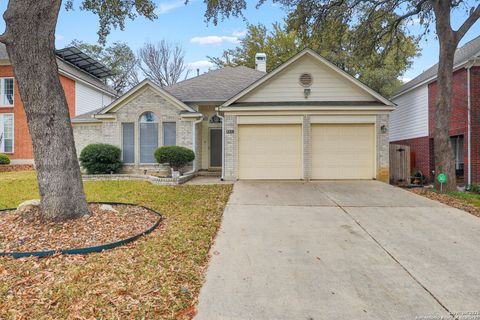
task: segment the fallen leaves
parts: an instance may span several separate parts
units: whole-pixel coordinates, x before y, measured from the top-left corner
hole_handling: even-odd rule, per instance
[[[50,222],[45,224],[42,220],[41,213],[38,208],[32,209],[28,212],[21,213],[14,210],[0,212],[0,233],[2,240],[0,244],[0,251],[7,252],[17,251],[19,252],[40,251],[80,248],[95,246],[116,242],[142,233],[154,225],[160,217],[153,212],[142,207],[126,205],[114,205],[115,211],[101,210],[101,204],[90,204],[92,215],[87,218],[81,218],[60,223]]]
[[[414,188],[410,189],[405,189],[411,192],[428,198],[434,200],[438,201],[447,205],[470,213],[475,216],[480,217],[480,208],[471,203],[466,199],[459,198],[454,196],[450,194],[436,192],[425,188]]]
[[[25,258],[16,260],[12,258],[0,258],[0,319],[191,319],[200,288],[203,282],[205,269],[208,261],[208,252],[219,226],[224,207],[231,191],[231,185],[189,186],[166,187],[152,185],[147,182],[135,181],[94,181],[85,183],[88,201],[112,201],[138,203],[162,213],[167,218],[154,232],[130,244],[100,253],[84,255],[57,255],[47,258]],[[13,207],[24,200],[38,197],[34,173],[0,173],[0,207]]]

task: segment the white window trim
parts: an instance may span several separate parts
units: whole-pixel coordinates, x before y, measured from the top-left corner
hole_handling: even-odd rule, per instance
[[[0,77],[0,108],[10,108],[14,107],[15,103],[15,82],[13,77]],[[5,105],[3,104],[4,90],[4,80],[7,79],[12,79],[13,81],[13,95],[12,97],[13,101],[11,105]]]
[[[4,116],[7,115],[11,115],[12,117],[12,151],[10,152],[4,152],[4,149],[5,143],[3,143],[3,148],[0,149],[0,153],[7,154],[14,154],[15,152],[15,114],[13,113],[0,113],[0,118],[1,116],[3,118],[1,122],[3,126],[4,124]],[[3,138],[4,140],[4,137]]]
[[[137,119],[138,133],[138,137],[136,141],[138,141],[138,163],[141,165],[154,165],[158,164],[156,162],[150,163],[141,161],[141,131],[140,124],[156,124],[157,126],[157,149],[160,145],[160,139],[159,135],[161,131],[159,130],[163,130],[162,121],[161,123],[160,118],[155,112],[148,110],[144,111],[143,111]],[[142,116],[146,113],[153,113],[156,119],[152,122],[142,122]]]

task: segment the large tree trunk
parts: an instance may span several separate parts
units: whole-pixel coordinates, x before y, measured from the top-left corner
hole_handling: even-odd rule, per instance
[[[447,181],[442,190],[456,190],[455,160],[449,134],[449,123],[452,99],[452,82],[453,72],[454,54],[458,44],[455,32],[451,29],[450,20],[450,1],[445,0],[441,0],[434,6],[436,18],[436,23],[437,35],[439,39],[440,48],[437,81],[437,91],[435,107],[434,144],[435,174],[444,173],[447,177]],[[439,182],[435,179],[436,187],[440,188]]]
[[[10,0],[4,16],[6,27],[5,34],[1,36],[0,40],[5,43],[13,69],[15,77],[27,117],[28,127],[31,134],[43,215],[46,219],[59,221],[78,217],[89,213],[83,188],[81,174],[76,154],[72,129],[65,95],[59,79],[54,46],[55,31],[61,0],[28,0],[16,1]]]

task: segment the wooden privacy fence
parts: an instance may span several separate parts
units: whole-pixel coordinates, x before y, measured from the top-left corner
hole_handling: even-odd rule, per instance
[[[396,185],[406,185],[410,184],[411,169],[410,158],[410,147],[406,145],[390,144],[389,151],[390,179],[390,183]]]

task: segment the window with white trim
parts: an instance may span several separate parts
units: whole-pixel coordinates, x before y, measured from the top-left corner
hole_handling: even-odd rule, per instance
[[[14,115],[11,113],[0,113],[0,153],[13,153],[14,139]]]
[[[0,78],[0,97],[1,95],[0,102],[1,106],[13,106],[14,104],[14,79],[12,78]]]
[[[140,142],[140,163],[149,164],[156,163],[156,160],[154,156],[154,152],[158,147],[158,132],[159,120],[157,116],[152,112],[149,111],[142,114],[139,120]]]

